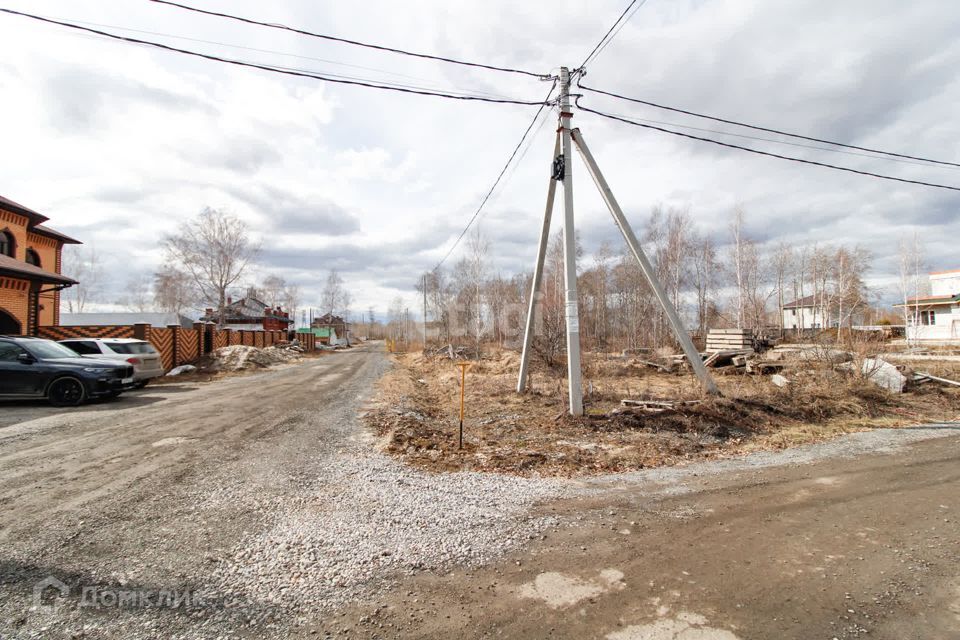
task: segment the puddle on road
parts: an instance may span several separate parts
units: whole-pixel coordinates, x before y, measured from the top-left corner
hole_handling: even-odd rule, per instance
[[[673,618],[665,618],[645,625],[633,625],[607,635],[607,640],[740,640],[736,635],[727,630],[707,626],[708,620],[699,614],[684,612],[680,612]]]
[[[150,444],[154,447],[173,446],[196,440],[195,438],[189,437],[181,437],[169,437],[158,440]]]
[[[539,574],[534,581],[521,586],[519,597],[542,600],[547,606],[556,609],[566,607],[615,589],[619,590],[625,587],[623,580],[624,574],[616,569],[605,569],[600,571],[597,578],[585,579],[556,572],[548,572]]]

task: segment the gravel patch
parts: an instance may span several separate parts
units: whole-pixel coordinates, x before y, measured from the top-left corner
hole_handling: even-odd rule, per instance
[[[432,475],[414,471],[382,455],[370,451],[335,455],[320,481],[299,506],[288,510],[265,532],[244,542],[216,569],[214,592],[222,594],[243,594],[254,601],[290,611],[327,610],[371,594],[374,589],[385,587],[395,578],[421,571],[441,571],[457,565],[478,566],[514,549],[557,523],[552,517],[526,517],[530,507],[539,501],[560,495],[564,487],[556,482],[467,473]]]

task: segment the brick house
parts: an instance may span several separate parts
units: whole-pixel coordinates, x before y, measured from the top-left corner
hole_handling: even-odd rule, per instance
[[[0,196],[0,334],[36,335],[39,326],[56,326],[59,321],[60,291],[77,283],[61,274],[62,247],[66,244],[80,244],[80,242],[43,225],[49,218]]]
[[[289,313],[279,308],[274,308],[250,295],[235,302],[229,297],[224,308],[225,321],[224,328],[248,330],[258,330],[273,331],[278,330],[287,331],[293,322],[289,317]],[[207,308],[203,317],[199,318],[201,322],[219,322],[219,314],[215,309]]]

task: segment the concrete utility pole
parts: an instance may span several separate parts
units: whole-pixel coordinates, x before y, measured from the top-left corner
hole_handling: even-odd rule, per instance
[[[543,268],[557,180],[563,181],[564,191],[564,223],[563,228],[566,332],[568,368],[569,414],[577,416],[583,414],[577,287],[576,252],[572,184],[572,169],[571,146],[575,143],[616,223],[666,315],[675,335],[700,382],[705,392],[712,395],[719,395],[719,391],[682,323],[679,315],[656,276],[655,272],[578,129],[571,130],[570,75],[568,68],[562,67],[560,71],[560,122],[557,145],[555,145],[553,174],[550,182],[536,265],[534,273],[523,345],[517,391],[521,393],[526,389],[530,352],[535,324],[536,303],[539,299]]]
[[[527,389],[530,352],[536,325],[536,312],[541,294],[541,289],[545,256],[549,243],[549,235],[556,191],[557,178],[553,173],[553,163],[551,163],[551,173],[549,181],[546,205],[538,248],[537,259],[533,275],[523,342],[521,360],[517,386],[517,393],[522,393]],[[558,129],[552,159],[554,160],[559,156],[561,147],[561,137]]]
[[[562,178],[564,190],[564,219],[563,232],[564,254],[565,306],[568,376],[569,411],[571,415],[578,416],[583,415],[581,373],[581,362],[578,309],[576,256],[576,238],[575,233],[571,152],[570,122],[572,115],[569,96],[570,82],[570,74],[568,68],[562,67],[560,71],[560,122],[563,158]]]

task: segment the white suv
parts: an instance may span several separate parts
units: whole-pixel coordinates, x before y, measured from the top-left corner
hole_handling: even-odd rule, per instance
[[[165,372],[159,352],[148,342],[143,340],[124,338],[71,338],[59,342],[82,356],[104,360],[114,360],[127,363],[133,366],[135,386],[141,388],[147,385],[151,379],[162,376]]]

